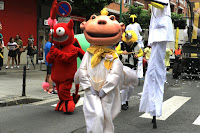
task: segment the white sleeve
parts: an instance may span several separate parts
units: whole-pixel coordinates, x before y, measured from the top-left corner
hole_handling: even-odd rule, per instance
[[[121,77],[123,76],[123,65],[119,59],[120,58],[116,59],[113,61],[112,67],[110,71],[107,76],[106,81],[105,81],[103,86],[102,89],[106,94],[108,93],[118,86],[121,81]]]
[[[130,25],[128,25],[125,30],[125,31],[130,30]]]
[[[85,53],[80,65],[78,75],[75,76],[79,76],[79,80],[78,83],[79,81],[81,86],[82,86],[84,90],[92,86],[91,85],[91,84],[89,80],[89,76],[87,70],[87,62],[89,54],[88,52]],[[76,80],[76,77],[75,78]]]

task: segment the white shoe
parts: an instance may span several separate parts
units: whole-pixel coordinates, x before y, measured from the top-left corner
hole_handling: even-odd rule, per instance
[[[8,66],[4,67],[7,69],[8,69]]]
[[[11,66],[11,69],[13,69],[13,66]]]
[[[18,64],[17,68],[21,67],[19,66]]]

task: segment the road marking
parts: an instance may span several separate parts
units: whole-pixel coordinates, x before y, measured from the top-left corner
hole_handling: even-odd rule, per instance
[[[200,125],[200,114],[197,118],[192,124],[196,125]]]
[[[50,99],[38,102],[32,103],[30,104],[34,105],[38,105],[45,104],[51,102],[58,101],[60,99],[58,98],[53,98],[55,99]]]
[[[164,102],[162,108],[162,116],[156,119],[161,120],[165,120],[177,110],[184,104],[189,100],[191,99],[191,97],[175,96],[172,97]],[[152,118],[149,114],[145,113],[139,117],[146,118],[152,119]]]
[[[76,105],[76,107],[84,105],[83,104],[84,97],[81,97]],[[57,104],[54,104],[50,106],[55,107],[56,107]]]

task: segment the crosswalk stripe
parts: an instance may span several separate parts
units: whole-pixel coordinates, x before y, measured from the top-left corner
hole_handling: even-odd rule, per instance
[[[184,104],[189,100],[191,99],[191,97],[175,96],[172,97],[164,102],[162,108],[162,116],[156,119],[161,120],[165,120],[177,110]],[[146,118],[152,119],[152,118],[149,114],[145,113],[139,117]]]
[[[76,107],[83,105],[83,103],[84,97],[81,97],[76,105]],[[57,104],[54,104],[50,106],[55,107],[56,107]]]
[[[197,118],[192,124],[196,125],[200,125],[200,114]]]

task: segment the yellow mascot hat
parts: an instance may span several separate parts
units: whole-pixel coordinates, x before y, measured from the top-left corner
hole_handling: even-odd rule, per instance
[[[122,41],[127,42],[125,43],[132,42],[133,43],[137,41],[138,39],[137,34],[132,30],[128,30],[122,34]]]
[[[128,18],[132,18],[132,22],[134,22],[135,18],[136,18],[138,17],[134,14],[132,15]]]

